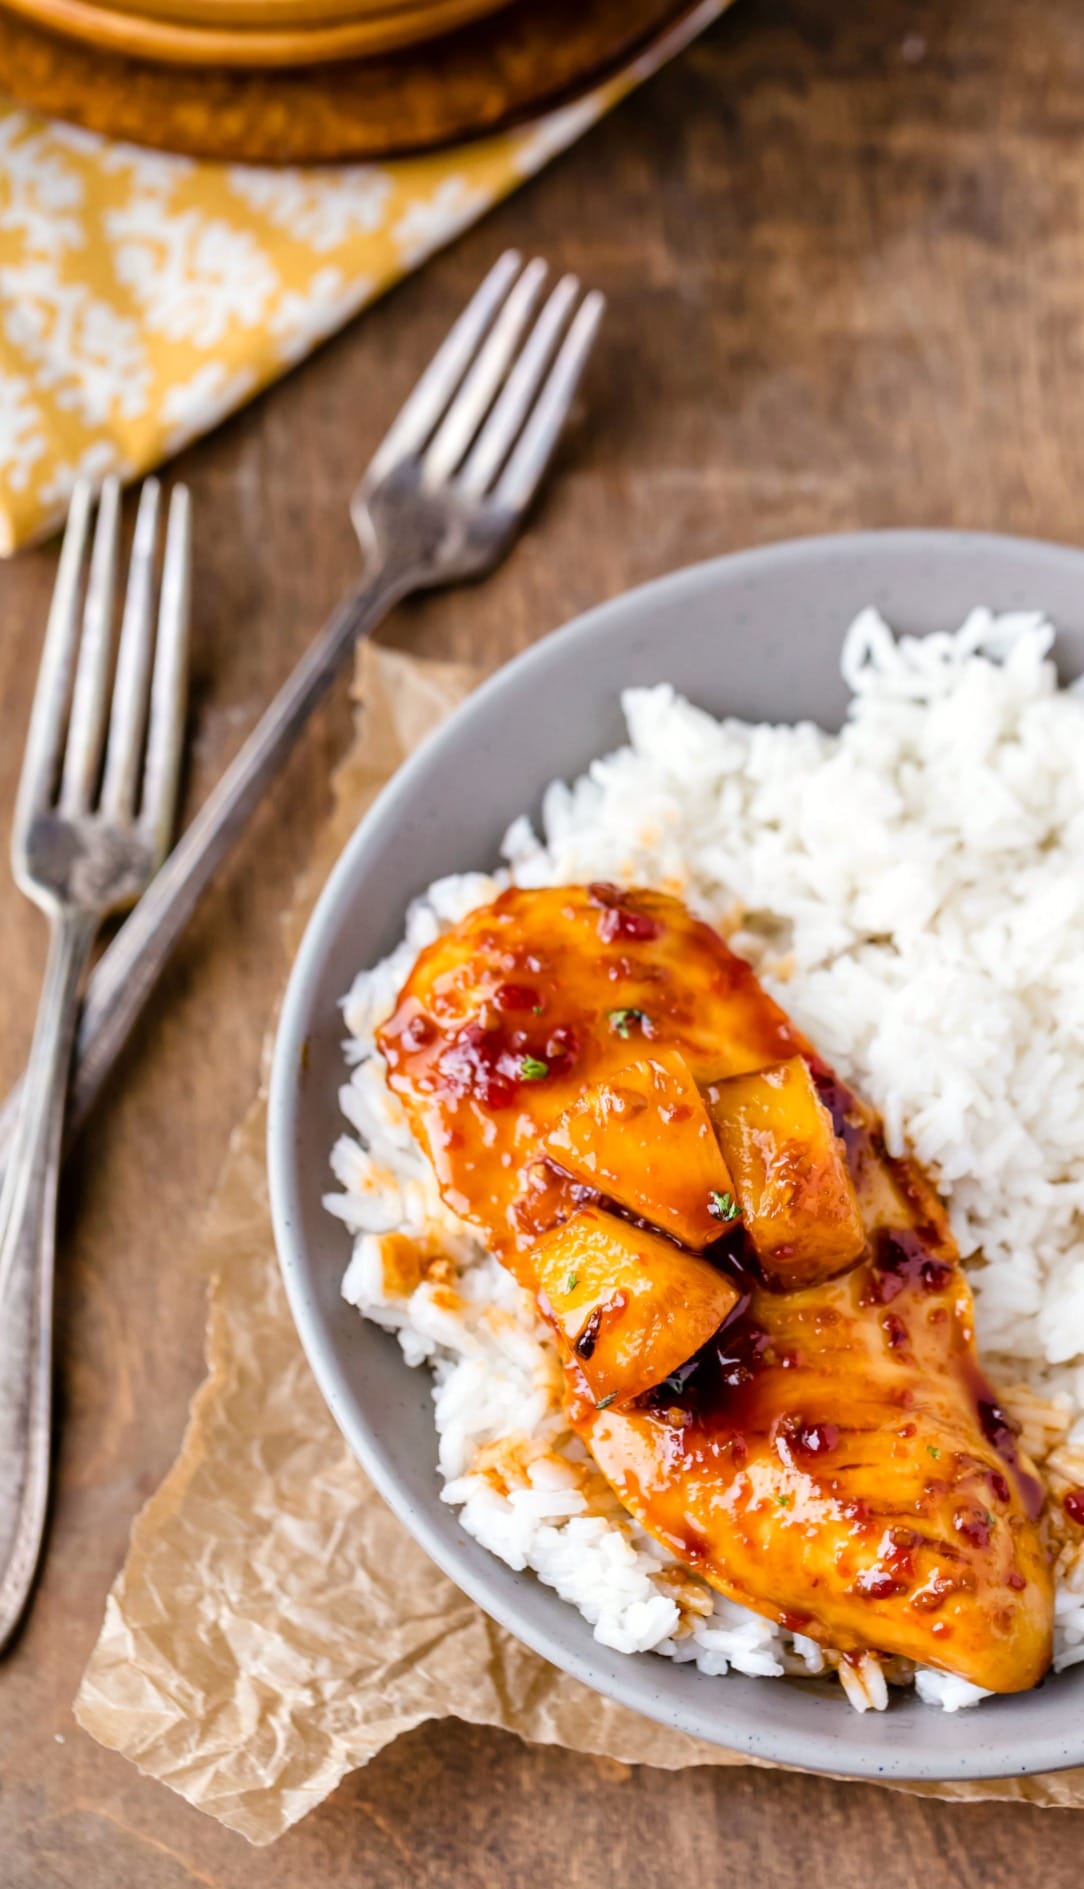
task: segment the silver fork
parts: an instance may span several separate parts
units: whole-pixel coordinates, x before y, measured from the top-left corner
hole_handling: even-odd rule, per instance
[[[502,559],[526,516],[559,441],[606,304],[598,292],[583,293],[575,276],[564,276],[542,302],[547,265],[510,251],[500,257],[452,329],[380,446],[352,499],[351,514],[367,563],[362,582],[339,606],[288,679],[101,960],[90,982],[79,1029],[69,1115],[76,1128],[87,1114],[197,902],[353,648],[410,592],[484,575]],[[5,1117],[0,1113],[0,1160]]]
[[[94,938],[105,917],[132,904],[144,892],[166,853],[176,805],[186,693],[190,534],[187,492],[178,486],[171,498],[157,614],[154,609],[159,487],[148,479],[141,493],[115,663],[114,626],[119,514],[119,484],[109,479],[102,489],[83,600],[83,576],[92,505],[90,485],[79,484],[73,496],[47,628],[17,803],[12,846],[13,868],[18,884],[49,918],[50,944],[38,1015],[0,1207],[0,1649],[6,1644],[22,1616],[39,1556],[48,1502],[51,1427],[55,1212],[65,1095],[82,982]]]

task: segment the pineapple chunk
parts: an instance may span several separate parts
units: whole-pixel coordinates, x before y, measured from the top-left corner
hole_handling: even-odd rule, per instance
[[[704,1345],[738,1302],[739,1293],[731,1281],[707,1261],[600,1209],[588,1207],[543,1237],[532,1250],[537,1286],[560,1339],[579,1366],[597,1404],[629,1400],[658,1384]]]
[[[567,1172],[697,1251],[719,1238],[734,1210],[732,1183],[702,1097],[682,1056],[671,1049],[631,1062],[587,1087],[542,1141],[547,1155]]]
[[[801,1289],[838,1275],[856,1261],[866,1246],[866,1234],[842,1144],[835,1135],[831,1116],[818,1095],[806,1062],[799,1056],[754,1072],[711,1084],[706,1091],[708,1109],[731,1174],[747,1232],[768,1281],[784,1291]]]

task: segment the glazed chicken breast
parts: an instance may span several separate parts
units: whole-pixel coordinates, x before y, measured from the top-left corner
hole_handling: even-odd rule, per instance
[[[1052,1658],[1053,1584],[1038,1526],[1043,1493],[977,1363],[971,1293],[939,1197],[915,1161],[888,1156],[877,1117],[830,1070],[724,941],[673,897],[596,886],[510,890],[423,951],[379,1040],[390,1074],[448,1203],[535,1295],[564,1356],[568,1417],[627,1510],[680,1559],[726,1595],[845,1654],[873,1650],[945,1669],[993,1691],[1016,1692],[1038,1683]]]

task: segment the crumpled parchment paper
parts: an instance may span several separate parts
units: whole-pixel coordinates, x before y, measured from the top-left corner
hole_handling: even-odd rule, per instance
[[[256,1845],[271,1842],[391,1740],[431,1717],[446,1716],[503,1727],[526,1739],[665,1768],[750,1762],[656,1724],[598,1696],[521,1646],[438,1571],[383,1503],[348,1450],[313,1381],[288,1311],[275,1257],[265,1174],[265,1104],[260,1096],[236,1131],[205,1228],[201,1264],[210,1277],[207,1378],[196,1395],[178,1460],[138,1518],[74,1707],[81,1727]],[[336,779],[335,807],[285,924],[292,949],[322,882],[358,819],[395,768],[480,679],[475,671],[363,646],[354,683],[361,707],[355,743]],[[1084,1769],[1038,1777],[906,1788],[948,1798],[997,1798],[1068,1807],[1084,1806]]]

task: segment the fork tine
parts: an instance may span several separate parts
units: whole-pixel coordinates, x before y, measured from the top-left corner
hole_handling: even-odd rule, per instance
[[[59,800],[61,810],[71,813],[87,810],[94,794],[101,760],[106,721],[113,640],[113,617],[119,519],[119,481],[112,476],[102,483],[83,616],[82,634],[75,676]]]
[[[154,636],[152,605],[160,487],[157,480],[149,477],[142,486],[131,552],[118,651],[100,806],[107,817],[129,821],[134,815],[146,723]]]
[[[90,482],[81,478],[73,488],[57,576],[50,607],[20,783],[18,822],[20,826],[32,812],[51,802],[63,744],[78,635],[80,589],[93,492]]]
[[[140,817],[144,831],[156,847],[159,861],[168,849],[176,809],[186,709],[191,567],[191,515],[187,488],[180,484],[171,491],[163,563]]]
[[[494,493],[498,501],[514,512],[524,509],[530,502],[557,443],[597,333],[606,304],[605,295],[593,290],[582,302]]]
[[[427,480],[435,484],[450,476],[465,456],[513,360],[524,331],[536,305],[547,273],[547,263],[537,258],[528,263],[508,295],[425,454],[424,473]]]
[[[572,274],[562,277],[553,290],[477,438],[458,480],[462,491],[480,498],[490,487],[518,435],[551,360],[580,287],[578,278]]]
[[[372,460],[369,474],[379,477],[400,458],[421,452],[440,420],[521,267],[521,255],[511,249],[501,254],[452,328],[396,418]]]

